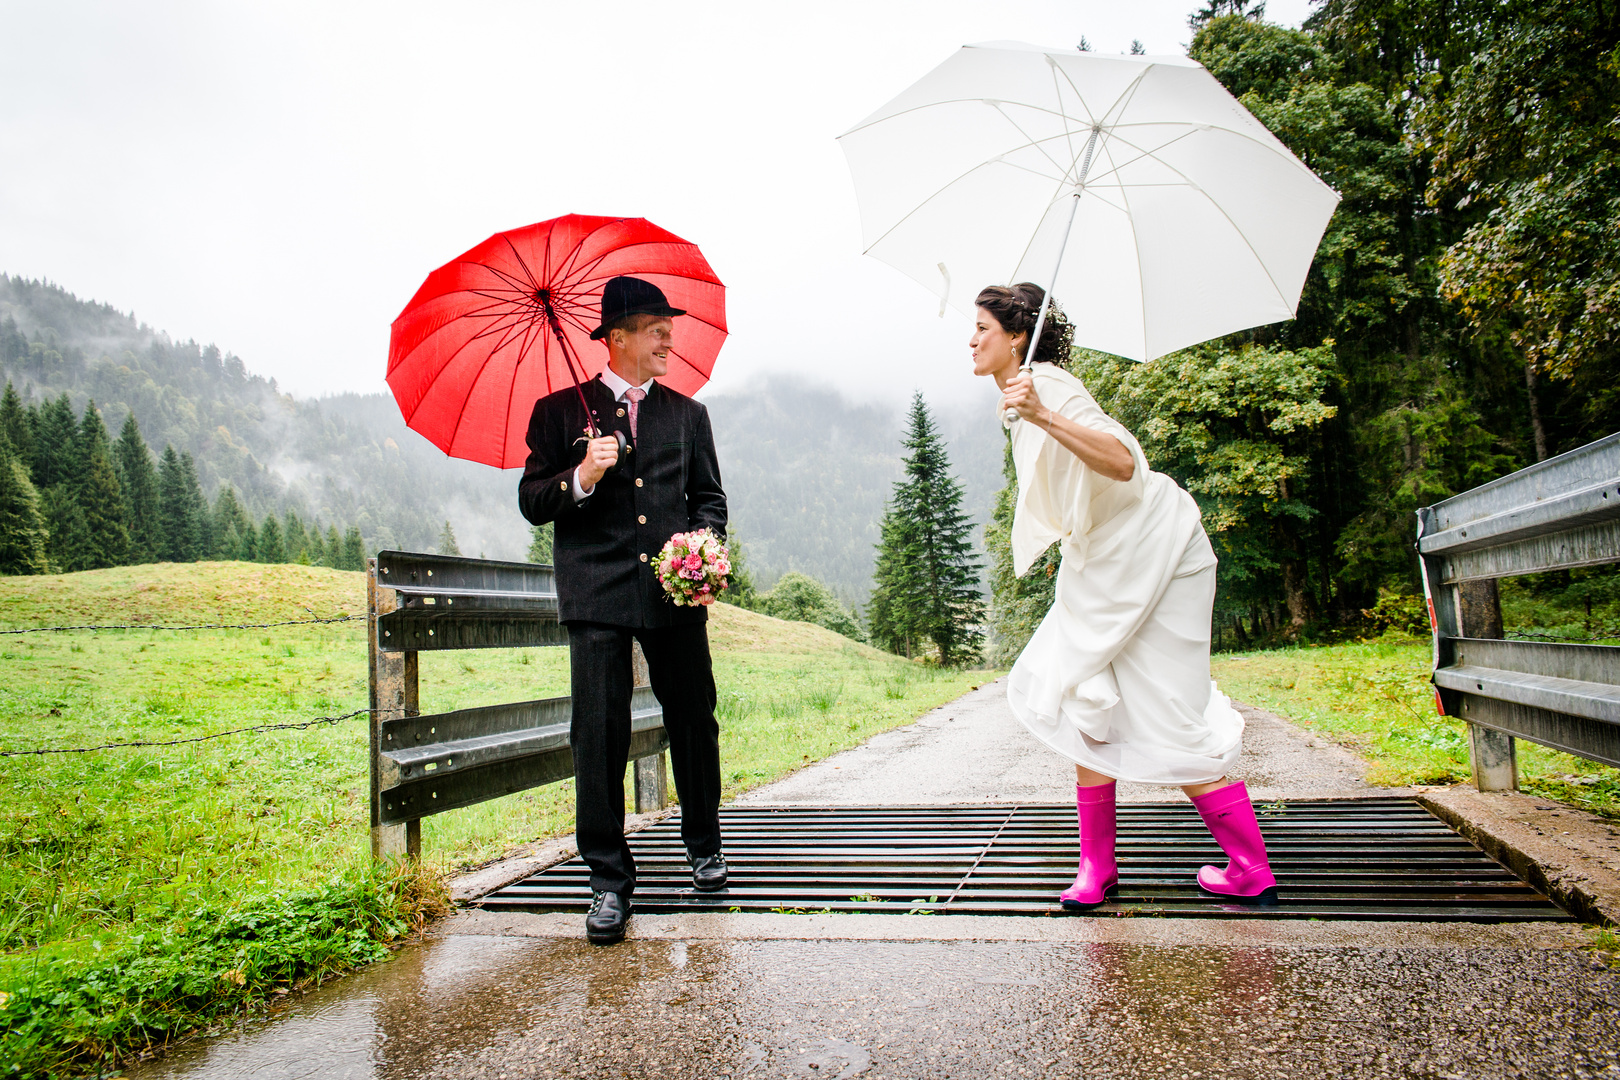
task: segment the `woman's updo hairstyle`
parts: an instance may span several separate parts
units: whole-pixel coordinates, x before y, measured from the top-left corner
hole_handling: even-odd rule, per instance
[[[1010,336],[1026,335],[1026,342],[1033,332],[1046,291],[1034,283],[1024,282],[1011,287],[991,286],[984,288],[976,298],[975,304],[989,312]],[[1062,365],[1068,360],[1073,341],[1073,327],[1057,302],[1053,300],[1048,309],[1046,321],[1032,361]]]

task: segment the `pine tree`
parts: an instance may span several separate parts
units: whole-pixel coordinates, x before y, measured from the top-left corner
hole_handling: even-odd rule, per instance
[[[527,562],[548,565],[552,564],[554,557],[554,536],[552,524],[548,523],[531,527],[531,543],[526,556]]]
[[[342,540],[334,522],[328,528],[325,544],[325,558],[323,565],[336,569],[341,569],[343,560],[342,549]]]
[[[258,535],[257,549],[258,561],[262,563],[283,563],[288,560],[280,526],[274,514],[268,514]]]
[[[312,566],[325,565],[325,555],[323,535],[317,520],[309,531],[305,558],[301,560]]]
[[[89,546],[88,534],[76,499],[67,483],[59,483],[39,492],[40,510],[45,522],[46,536],[46,549],[52,573],[70,572],[75,566],[80,553]]]
[[[241,527],[235,558],[242,561],[249,562],[258,561],[258,533],[251,519],[247,519]]]
[[[127,416],[113,451],[125,507],[124,520],[129,536],[128,561],[132,563],[152,562],[162,557],[163,545],[162,521],[157,473],[153,465],[151,453],[140,433],[135,417],[132,413]]]
[[[251,560],[251,555],[244,553],[245,536],[252,526],[233,486],[229,484],[221,484],[212,511],[212,533],[215,544],[213,558],[228,560]]]
[[[72,571],[104,568],[125,564],[128,555],[129,537],[125,522],[125,501],[114,464],[110,439],[94,402],[89,401],[81,420],[75,446],[75,478],[70,491],[77,505],[83,528],[80,535],[81,547],[63,557],[63,567]]]
[[[64,392],[56,399],[47,402],[41,407],[35,429],[32,434],[33,454],[31,465],[31,477],[36,488],[42,493],[47,489],[68,480],[72,469],[73,447],[78,427],[68,395]]]
[[[303,522],[295,510],[289,508],[286,513],[283,526],[283,542],[286,552],[284,562],[308,563],[308,537]]]
[[[344,535],[340,568],[347,570],[363,570],[366,566],[366,557],[363,538],[358,526],[351,525]]]
[[[904,462],[905,478],[897,482],[882,524],[873,595],[868,614],[872,640],[896,652],[914,656],[924,642],[932,642],[944,667],[975,660],[982,642],[983,601],[980,592],[980,560],[973,550],[971,521],[961,509],[962,487],[950,474],[945,447],[919,391],[912,401]]]
[[[22,463],[11,449],[7,440],[0,438],[0,575],[45,574],[49,569],[46,545],[46,528],[39,497]]]
[[[181,457],[171,445],[167,445],[160,461],[158,471],[160,542],[157,554],[162,561],[186,562],[195,560],[196,524],[194,520],[195,506],[188,484],[188,479]]]
[[[195,463],[189,451],[181,453],[181,467],[190,505],[189,515],[191,530],[190,548],[191,552],[190,561],[212,559],[215,546],[210,506],[202,492]]]
[[[437,542],[436,550],[439,555],[461,556],[461,552],[458,545],[450,522],[446,520]]]
[[[33,433],[29,418],[29,412],[9,379],[3,392],[0,396],[0,432],[9,444],[13,457],[26,466],[32,459]]]

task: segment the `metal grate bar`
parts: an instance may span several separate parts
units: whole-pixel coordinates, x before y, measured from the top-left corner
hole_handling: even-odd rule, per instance
[[[724,893],[694,892],[675,819],[632,835],[639,879],[634,903],[642,911],[931,912],[1020,915],[1061,913],[1056,895],[1073,880],[1077,845],[1072,805],[959,807],[725,808],[721,814],[731,881]],[[1198,866],[1226,859],[1187,803],[1121,804],[1118,814],[1119,892],[1093,914],[1450,921],[1569,920],[1567,914],[1411,799],[1277,802],[1259,807],[1261,824],[1283,895],[1279,906],[1266,908],[1233,903],[1201,893],[1194,880]],[[590,900],[587,867],[578,858],[486,896],[480,905],[493,910],[584,911]]]

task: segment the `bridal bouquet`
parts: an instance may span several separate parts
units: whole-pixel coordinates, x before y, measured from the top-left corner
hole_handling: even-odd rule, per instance
[[[655,570],[662,586],[673,602],[679,606],[711,605],[728,583],[731,566],[726,545],[708,529],[674,534],[655,558]]]

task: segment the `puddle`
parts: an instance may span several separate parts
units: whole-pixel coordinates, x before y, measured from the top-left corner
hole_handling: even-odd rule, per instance
[[[567,1077],[840,1079],[920,1077],[1297,1077],[1545,1074],[1553,1065],[1608,1076],[1620,1038],[1620,977],[1575,952],[1528,949],[1219,948],[1017,942],[689,941],[634,939],[608,950],[560,939],[457,935],[404,949],[391,961],[291,1000],[273,1017],[258,1017],[217,1038],[192,1040],[129,1074],[139,1080],[493,1078]]]

